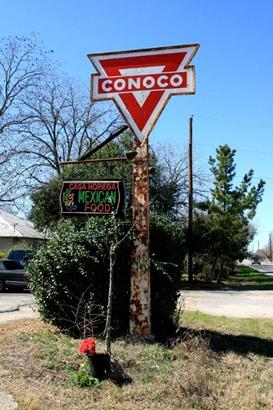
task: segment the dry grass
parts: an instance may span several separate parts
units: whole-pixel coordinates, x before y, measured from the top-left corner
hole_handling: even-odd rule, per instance
[[[273,353],[264,355],[253,351],[241,353],[229,348],[219,352],[215,349],[210,336],[200,336],[196,325],[185,337],[170,348],[159,344],[150,344],[134,343],[124,340],[115,341],[113,348],[114,354],[119,360],[125,370],[133,378],[133,383],[118,388],[110,381],[101,382],[100,388],[80,389],[69,384],[69,374],[73,371],[81,369],[84,360],[78,356],[79,341],[63,336],[54,328],[44,324],[37,320],[4,323],[0,328],[0,388],[14,395],[19,404],[19,410],[57,410],[61,409],[74,410],[96,409],[101,410],[170,410],[179,409],[216,410],[220,409],[239,410],[273,409]],[[99,343],[97,351],[103,351],[103,345]]]

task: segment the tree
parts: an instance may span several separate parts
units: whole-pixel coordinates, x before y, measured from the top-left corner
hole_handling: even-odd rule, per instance
[[[216,154],[216,158],[210,157],[209,162],[211,166],[210,169],[214,177],[214,187],[211,191],[212,197],[209,206],[212,211],[219,213],[223,213],[228,212],[250,220],[254,218],[258,204],[261,202],[264,190],[265,181],[261,179],[256,186],[251,186],[254,172],[251,168],[244,176],[242,181],[238,187],[233,187],[233,181],[236,174],[236,165],[234,161],[236,150],[232,150],[228,145],[217,147]]]
[[[60,176],[62,172],[60,163],[64,161],[75,160],[88,148],[99,140],[105,134],[112,131],[114,126],[118,123],[120,117],[113,118],[107,105],[104,110],[99,110],[97,106],[90,103],[86,87],[86,91],[72,80],[66,77],[60,78],[55,74],[44,79],[23,101],[23,106],[27,114],[27,118],[18,130],[17,145],[15,149],[12,163],[17,176],[17,189],[25,194],[29,194],[56,176]]]
[[[0,140],[1,144],[0,157],[1,176],[0,181],[0,202],[6,201],[10,202],[28,196],[33,190],[41,186],[56,175],[61,175],[60,161],[76,159],[88,148],[118,125],[121,120],[116,111],[110,109],[110,105],[106,103],[99,106],[90,103],[88,85],[84,86],[65,75],[55,68],[54,63],[35,36],[29,38],[19,37],[4,39],[0,46]]]
[[[153,200],[150,207],[152,211],[159,213],[168,214],[173,217],[178,217],[178,216],[184,208],[186,204],[187,188],[187,159],[186,155],[178,158],[175,158],[173,151],[170,147],[165,147],[158,152],[151,150],[150,157],[150,196]]]
[[[178,156],[176,148],[170,145],[166,145],[156,150],[151,150],[150,193],[150,197],[154,199],[151,205],[151,210],[155,212],[167,214],[174,218],[180,218],[184,219],[187,210],[188,202],[188,194],[189,190],[188,183],[188,152],[183,152]],[[208,178],[200,167],[196,166],[194,176],[194,194],[195,198],[202,198],[207,192]]]
[[[217,147],[216,154],[216,158],[210,157],[209,162],[211,171],[214,177],[213,186],[211,190],[211,198],[205,202],[198,205],[204,212],[196,217],[194,230],[195,234],[194,243],[196,252],[200,252],[211,263],[214,270],[218,265],[220,277],[223,273],[223,269],[224,265],[231,265],[238,259],[242,259],[247,253],[247,249],[249,242],[253,239],[254,232],[250,223],[254,216],[258,205],[261,202],[264,189],[265,182],[261,179],[256,186],[252,185],[253,170],[251,170],[244,176],[242,181],[239,186],[234,186],[234,179],[236,175],[236,165],[234,159],[236,151],[232,149],[227,145]]]
[[[5,134],[9,129],[22,123],[26,118],[21,106],[22,98],[25,98],[28,93],[35,88],[40,80],[49,70],[49,63],[47,57],[47,52],[44,51],[37,37],[33,35],[29,37],[10,37],[1,39],[0,48],[0,126],[1,134]]]
[[[15,158],[18,145],[18,132],[27,119],[28,116],[24,109],[22,102],[33,91],[40,81],[50,71],[50,65],[48,56],[48,52],[44,50],[37,37],[33,35],[29,37],[14,37],[2,38],[0,42],[0,142],[1,146],[0,151],[0,167],[1,171],[0,188],[0,203],[10,202],[22,195],[18,187],[18,166],[21,165]]]
[[[97,105],[91,104],[88,93],[88,88],[66,76],[59,77],[58,75],[54,74],[41,83],[39,87],[33,90],[31,97],[24,100],[24,105],[28,111],[28,120],[25,122],[21,132],[22,136],[20,147],[17,153],[27,158],[35,172],[40,171],[44,174],[44,170],[48,169],[59,175],[61,174],[60,162],[78,159],[87,149],[96,143],[104,135],[113,130],[120,122],[120,118],[117,114],[114,118],[111,118],[109,106],[104,106],[104,110],[100,110]],[[45,178],[41,179],[44,183]],[[48,173],[46,175],[48,179]]]

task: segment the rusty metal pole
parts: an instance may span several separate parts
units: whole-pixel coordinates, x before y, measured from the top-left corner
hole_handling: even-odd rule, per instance
[[[148,137],[140,144],[136,137],[134,140],[134,148],[137,154],[133,162],[133,184],[132,191],[133,219],[135,239],[132,253],[131,274],[131,287],[130,310],[130,334],[136,336],[147,335],[151,335],[151,308],[150,285],[149,243],[149,167],[148,144]]]

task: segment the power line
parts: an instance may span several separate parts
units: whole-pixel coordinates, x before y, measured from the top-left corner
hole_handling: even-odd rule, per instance
[[[250,178],[258,180],[262,179],[266,181],[272,181],[273,179],[273,177],[265,177],[253,176]],[[235,178],[244,178],[244,175],[237,175],[236,173]]]
[[[259,128],[272,129],[273,129],[273,125],[256,124],[252,123],[237,121],[238,120],[223,119],[207,116],[202,115],[198,114],[194,114],[194,117],[207,120],[210,121],[222,122],[231,124],[236,125],[251,127]],[[169,116],[168,116],[164,118],[171,119],[177,119],[182,117],[184,118],[188,118],[188,116],[180,114],[181,115]]]
[[[256,153],[260,154],[273,155],[273,151],[265,151],[251,150],[243,148],[238,148],[240,149],[235,149],[237,153],[238,151],[241,152],[248,152],[258,154]],[[198,142],[197,145],[206,146],[204,147],[213,148],[214,150],[215,146],[207,144],[201,143]]]
[[[210,117],[197,114],[195,116],[198,118],[204,119],[212,121],[229,123],[232,124],[236,125],[247,126],[251,127],[260,128],[273,129],[273,125],[265,125],[249,123],[245,122],[230,120],[222,119],[211,117]]]

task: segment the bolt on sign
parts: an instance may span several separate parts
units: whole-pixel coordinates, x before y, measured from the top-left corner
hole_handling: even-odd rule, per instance
[[[109,180],[105,181],[101,180],[89,180],[87,181],[64,181],[62,187],[60,194],[60,206],[62,215],[66,216],[83,215],[106,215],[121,214],[125,203],[125,192],[123,182],[120,180]]]
[[[130,51],[94,54],[87,55],[98,73],[91,75],[91,100],[95,101],[106,100],[110,99],[114,101],[135,135],[140,142],[148,136],[168,100],[172,95],[179,94],[195,94],[195,75],[194,66],[189,65],[199,47],[198,43],[191,45],[184,45]]]

